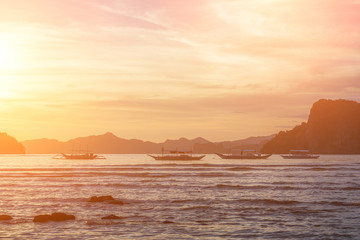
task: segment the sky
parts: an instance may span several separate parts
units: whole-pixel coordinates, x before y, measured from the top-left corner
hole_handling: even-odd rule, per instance
[[[287,130],[307,120],[311,105],[320,98],[335,99],[341,98],[360,101],[360,0],[180,0],[65,0],[59,1],[37,0],[1,1],[0,16],[0,132],[6,132],[20,140],[43,138],[66,140],[74,137],[101,134],[110,131],[120,137],[130,139],[134,138],[158,142],[181,137],[193,138],[200,136],[213,141],[235,140],[253,136],[269,135],[282,130]]]

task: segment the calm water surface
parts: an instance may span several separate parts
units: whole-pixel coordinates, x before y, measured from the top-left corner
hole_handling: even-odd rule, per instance
[[[265,160],[223,160],[214,155],[207,155],[202,161],[188,162],[161,162],[153,160],[146,155],[106,155],[107,160],[53,160],[51,155],[0,155],[0,214],[8,214],[14,218],[8,222],[0,222],[0,239],[242,239],[277,239],[281,238],[302,239],[360,239],[360,155],[323,155],[317,160],[285,160],[276,154]],[[40,214],[49,214],[53,212],[62,212],[75,215],[77,220],[59,223],[32,223],[33,217]],[[124,206],[105,203],[88,203],[90,196],[112,195],[116,199],[124,201]],[[108,214],[114,214],[123,218],[117,220],[100,220]]]

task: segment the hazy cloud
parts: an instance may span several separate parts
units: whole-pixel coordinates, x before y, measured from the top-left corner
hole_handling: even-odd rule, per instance
[[[246,134],[262,135],[277,131],[280,127],[303,121],[312,103],[320,98],[343,98],[359,100],[360,78],[360,4],[358,0],[246,0],[242,1],[222,0],[186,0],[180,1],[158,0],[101,0],[77,1],[71,0],[57,1],[37,0],[29,1],[16,0],[3,2],[0,11],[0,47],[10,52],[14,60],[5,59],[0,70],[0,99],[8,105],[0,110],[1,115],[6,116],[3,127],[14,130],[26,122],[37,127],[24,134],[30,136],[39,130],[45,136],[54,129],[52,125],[44,125],[47,114],[54,116],[53,124],[58,124],[66,128],[66,116],[74,116],[79,131],[85,132],[87,127],[102,132],[104,124],[123,131],[130,137],[132,131],[140,126],[151,141],[151,133],[145,128],[150,127],[160,134],[182,134],[181,129],[185,127],[190,135],[193,130],[206,134],[206,129],[211,129],[213,136],[203,136],[213,139],[236,135],[233,130]]]

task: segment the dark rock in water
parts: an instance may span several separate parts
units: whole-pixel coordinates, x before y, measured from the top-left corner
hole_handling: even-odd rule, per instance
[[[120,217],[112,214],[107,216],[105,217],[100,218],[102,219],[112,219],[110,220],[115,219],[121,219],[121,217]]]
[[[105,202],[109,204],[120,205],[126,204],[124,202],[120,200],[116,200],[111,196],[102,196],[96,197],[98,196],[92,196],[88,202]]]
[[[112,200],[114,201],[109,201],[110,204],[121,205],[125,204],[124,203],[123,201],[119,200]]]
[[[167,221],[163,221],[163,224],[173,224],[174,222],[166,220]]]
[[[54,221],[60,221],[75,220],[75,216],[74,215],[70,215],[63,213],[53,213],[51,216],[51,220]]]
[[[70,215],[63,213],[54,213],[50,215],[38,215],[34,217],[33,222],[44,222],[55,221],[59,222],[60,221],[75,220],[75,216],[74,215]]]
[[[89,201],[90,202],[102,202],[115,201],[115,199],[111,196],[102,196],[96,197],[98,196],[92,196]]]
[[[33,222],[46,222],[51,221],[51,216],[49,215],[38,215],[34,217]]]
[[[12,217],[8,215],[0,215],[0,221],[12,220]]]

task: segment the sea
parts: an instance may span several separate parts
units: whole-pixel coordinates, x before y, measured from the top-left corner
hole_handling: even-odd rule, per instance
[[[144,154],[127,155],[123,154],[105,155],[106,160],[68,160],[52,159],[53,155],[28,155],[0,155],[0,214],[7,214],[14,218],[9,221],[0,221],[0,239],[167,239],[360,239],[360,155],[321,155],[319,159],[284,160],[280,155],[273,155],[265,160],[223,160],[216,155],[208,154],[203,160],[187,162],[173,161],[157,161]],[[62,222],[33,223],[34,216],[61,212],[74,215],[77,220]],[[111,204],[107,202],[88,202],[92,196],[105,196],[110,195],[125,204]],[[105,220],[101,218],[111,214],[121,217],[115,220]]]

